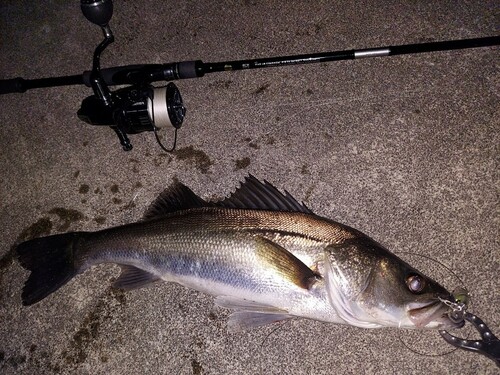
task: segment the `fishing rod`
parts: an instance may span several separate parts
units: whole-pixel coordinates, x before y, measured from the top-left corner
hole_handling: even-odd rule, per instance
[[[355,50],[348,50],[296,55],[206,63],[201,60],[186,61],[162,64],[143,64],[122,66],[100,69],[100,55],[114,40],[109,24],[113,11],[113,0],[81,0],[81,8],[84,15],[89,21],[101,27],[105,39],[94,50],[93,69],[76,75],[31,79],[17,78],[0,80],[0,94],[22,93],[32,89],[73,85],[84,85],[93,89],[94,95],[85,98],[77,114],[79,118],[89,124],[110,126],[116,133],[124,150],[132,150],[132,145],[127,135],[148,131],[153,131],[160,146],[166,151],[174,151],[176,143],[177,130],[181,128],[186,112],[180,92],[176,85],[172,82],[163,87],[155,87],[150,84],[159,81],[168,81],[202,77],[206,74],[212,73],[316,63],[434,52],[494,46],[500,45],[500,36],[399,45]],[[157,129],[172,126],[176,130],[172,149],[167,150],[159,140]],[[131,85],[112,92],[109,87],[116,85]]]

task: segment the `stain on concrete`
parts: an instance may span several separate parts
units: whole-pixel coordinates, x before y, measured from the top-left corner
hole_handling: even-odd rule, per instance
[[[209,87],[213,87],[217,88],[228,89],[231,85],[234,82],[231,80],[219,80],[209,84]]]
[[[156,155],[152,160],[153,165],[157,167],[161,166],[162,165],[166,162],[166,165],[170,164],[173,159],[172,158],[170,155],[171,154],[158,154],[160,155]]]
[[[261,137],[260,141],[266,145],[274,145],[276,141],[276,140],[273,136],[269,135],[263,135],[265,136]],[[245,140],[243,141],[247,142],[249,147],[256,149],[260,149],[261,147],[257,141],[253,140],[249,137],[247,137],[243,139]],[[279,121],[279,119],[276,120]]]
[[[114,197],[112,200],[114,204],[121,204],[123,202],[122,199]]]
[[[314,190],[314,186],[310,186],[307,190],[305,194],[305,196],[303,200],[304,203],[305,201],[305,203],[309,202],[310,197],[311,197]]]
[[[15,356],[8,357],[6,360],[7,364],[14,368],[14,369],[18,369],[18,367],[26,362],[26,356],[24,355],[13,355]]]
[[[117,184],[113,184],[110,188],[110,191],[114,194],[118,193],[119,191],[119,186]]]
[[[79,176],[80,174],[80,171],[78,170],[74,172],[73,176],[76,180]]]
[[[265,144],[270,145],[274,145],[276,141],[274,137],[272,136],[267,135],[265,140]]]
[[[309,168],[305,163],[304,165],[302,165],[300,172],[303,175],[309,175],[311,174]]]
[[[185,161],[199,169],[201,173],[205,174],[208,173],[210,166],[214,164],[204,151],[196,149],[192,146],[182,148],[178,149],[173,152],[176,157],[180,160]]]
[[[132,164],[132,172],[137,173],[139,172],[139,160],[131,158],[130,160],[129,158],[129,163]]]
[[[192,372],[193,370],[193,375],[199,375],[203,374],[203,368],[199,362],[195,359],[194,358],[191,360]]]
[[[77,331],[72,338],[67,349],[61,353],[64,364],[76,367],[86,360],[90,351],[95,349],[94,344],[101,332],[102,325],[113,318],[113,317],[122,306],[126,304],[126,298],[123,291],[109,287],[99,300],[95,306],[83,319]]]
[[[208,317],[211,321],[215,321],[217,318],[216,314],[212,311],[210,313],[209,311]]]
[[[254,91],[255,96],[256,95],[259,95],[263,93],[270,87],[270,83],[266,83],[266,84],[261,85],[258,89]]]
[[[7,268],[12,264],[15,257],[15,248],[13,245],[10,250],[2,257],[0,259],[0,286],[2,285],[3,277],[3,273],[2,271]],[[0,300],[1,298],[1,293],[0,295]]]
[[[88,184],[81,184],[80,188],[79,189],[79,193],[82,194],[87,194],[89,192],[90,188]]]
[[[102,216],[97,216],[99,217],[95,217],[94,220],[97,223],[101,225],[105,223],[106,219],[106,218]]]
[[[245,140],[243,141],[247,142],[249,147],[256,149],[260,149],[260,147],[257,142],[253,141],[250,137],[247,137],[243,139]]]
[[[61,372],[61,368],[57,365],[53,365],[50,361],[50,355],[45,351],[37,352],[37,345],[31,344],[28,349],[29,353],[28,355],[20,354],[14,354],[10,356],[3,352],[0,352],[0,369],[6,369],[7,365],[15,370],[22,371],[25,363],[32,366],[29,366],[39,369],[38,373],[45,373],[56,374]]]
[[[18,243],[32,239],[48,235],[50,234],[53,228],[53,224],[49,217],[43,217],[38,220],[22,231],[17,238],[16,243]]]
[[[236,162],[235,160],[236,166],[235,170],[240,170],[246,168],[250,165],[250,159],[249,157],[245,157],[241,159],[237,159]]]
[[[83,220],[85,216],[80,212],[76,210],[59,207],[55,207],[48,212],[58,216],[61,222],[56,229],[62,232],[67,231],[71,224],[79,221]]]

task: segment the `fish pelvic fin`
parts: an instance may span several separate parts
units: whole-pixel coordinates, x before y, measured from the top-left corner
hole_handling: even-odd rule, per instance
[[[113,287],[125,290],[131,290],[144,287],[149,285],[161,279],[159,277],[141,269],[137,268],[133,266],[125,265],[120,265],[122,271],[120,275],[117,280],[113,283]]]
[[[301,261],[286,249],[274,242],[263,237],[256,237],[257,244],[256,251],[257,256],[283,278],[304,289],[309,289],[320,277]]]
[[[258,327],[288,319],[295,317],[289,314],[286,310],[272,306],[253,301],[235,297],[227,296],[218,296],[215,300],[215,304],[221,307],[235,310],[237,310],[230,315],[227,325],[228,329],[233,332],[236,332]]]
[[[16,254],[20,263],[23,267],[31,272],[24,286],[22,293],[22,299],[23,305],[31,305],[40,301],[63,286],[76,275],[79,271],[75,264],[75,251],[78,240],[85,234],[82,232],[74,232],[70,233],[54,235],[46,237],[34,239],[19,244],[16,248]]]

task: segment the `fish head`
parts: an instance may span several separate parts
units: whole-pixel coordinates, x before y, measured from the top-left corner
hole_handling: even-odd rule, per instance
[[[443,301],[454,301],[453,296],[443,286],[412,267],[374,241],[366,239],[361,241],[354,241],[347,246],[337,247],[327,250],[327,257],[325,267],[325,275],[328,297],[341,318],[349,324],[365,328],[388,327],[394,327],[416,329],[444,329],[459,328],[464,325],[463,320],[458,322],[449,318],[450,308]]]

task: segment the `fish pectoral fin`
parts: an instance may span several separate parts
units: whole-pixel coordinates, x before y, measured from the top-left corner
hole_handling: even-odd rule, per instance
[[[263,237],[257,237],[256,240],[257,244],[256,249],[256,253],[259,259],[264,262],[279,274],[279,275],[300,287],[308,290],[320,277],[301,261],[286,249],[274,242]]]
[[[120,275],[117,280],[113,283],[113,287],[126,290],[130,290],[139,288],[144,287],[153,283],[161,279],[159,277],[141,269],[137,268],[133,266],[125,265],[120,265],[122,271]]]
[[[287,319],[293,318],[293,316],[289,314],[287,310],[282,309],[269,305],[263,304],[258,302],[230,296],[218,296],[215,300],[216,305],[225,308],[237,310],[230,315],[227,325],[230,331],[236,332],[247,329],[253,328]]]

